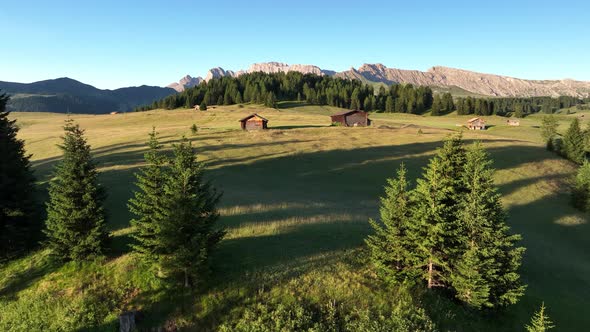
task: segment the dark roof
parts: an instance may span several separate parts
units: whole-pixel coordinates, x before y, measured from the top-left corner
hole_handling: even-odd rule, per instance
[[[358,110],[345,110],[347,111],[343,111],[330,115],[331,116],[347,115],[349,114],[358,112],[365,113],[364,111]]]
[[[252,114],[244,118],[239,120],[239,122],[242,122],[247,120],[253,117],[257,117],[264,121],[268,121],[267,119],[255,113]]]

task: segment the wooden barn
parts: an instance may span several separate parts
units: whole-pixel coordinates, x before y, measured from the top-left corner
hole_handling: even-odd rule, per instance
[[[241,123],[241,128],[244,130],[257,130],[268,129],[267,124],[268,124],[268,120],[267,119],[262,117],[255,113],[254,113],[238,121]]]
[[[508,125],[511,126],[520,126],[520,121],[515,119],[508,119],[507,122]]]
[[[473,118],[467,121],[467,125],[468,129],[473,130],[484,130],[486,129],[486,125],[484,120],[478,117],[474,118]]]
[[[368,117],[368,113],[363,111],[357,110],[350,110],[341,112],[331,115],[331,119],[333,124],[339,124],[348,127],[366,126],[370,126],[371,121]]]

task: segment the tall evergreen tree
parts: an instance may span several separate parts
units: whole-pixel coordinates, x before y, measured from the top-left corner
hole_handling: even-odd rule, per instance
[[[106,230],[106,218],[103,203],[106,196],[104,190],[98,183],[98,173],[91,156],[91,149],[84,137],[84,131],[71,120],[67,120],[64,127],[65,133],[63,143],[60,147],[63,152],[63,159],[55,168],[54,178],[49,185],[49,193],[50,199],[47,205],[47,215],[46,226],[47,244],[53,255],[63,260],[83,260],[90,256],[102,255],[105,251],[108,234]]]
[[[432,158],[422,178],[418,179],[415,194],[416,203],[412,214],[414,222],[407,231],[409,241],[416,245],[411,265],[423,271],[422,276],[427,282],[427,288],[444,286],[447,280],[449,268],[445,246],[445,236],[448,217],[452,214],[450,208],[445,203],[452,191],[452,183],[442,175],[444,169],[439,158]]]
[[[388,185],[385,188],[386,196],[381,198],[380,217],[380,221],[371,220],[369,221],[375,233],[367,238],[366,242],[371,252],[371,256],[372,260],[376,266],[382,273],[386,279],[400,281],[405,280],[412,271],[407,268],[412,264],[413,243],[409,242],[406,233],[412,222],[412,217],[411,213],[413,204],[408,186],[408,182],[406,176],[407,171],[402,163],[397,173],[397,178],[387,180]]]
[[[460,197],[465,191],[464,185],[461,180],[466,160],[466,154],[461,135],[446,138],[442,148],[438,149],[436,156],[431,160],[423,175],[423,179],[419,179],[416,191],[416,205],[414,213],[415,227],[409,234],[419,246],[420,264],[424,265],[427,272],[425,276],[428,282],[428,287],[441,286],[448,282],[449,274],[452,264],[462,253],[460,245],[461,241],[460,232],[462,231],[461,226],[457,218],[458,204]]]
[[[385,112],[390,113],[394,112],[395,107],[395,103],[393,97],[391,96],[387,96],[385,104]]]
[[[564,137],[564,145],[565,151],[567,158],[576,163],[582,164],[585,159],[585,148],[584,144],[585,138],[583,133],[581,130],[578,118],[574,118],[571,123]]]
[[[433,104],[432,102],[431,115],[434,116],[438,116],[442,114],[442,105],[441,98],[439,94],[436,94],[434,97]]]
[[[458,205],[458,219],[462,229],[456,236],[460,241],[460,247],[463,253],[454,264],[451,282],[459,299],[475,307],[494,307],[515,303],[524,292],[524,288],[521,284],[517,273],[524,249],[514,247],[515,243],[521,238],[517,235],[508,234],[509,229],[506,223],[506,215],[501,204],[500,197],[494,184],[490,159],[479,143],[475,143],[469,150],[466,156],[465,168],[461,178],[466,192],[461,195]]]
[[[184,284],[187,288],[193,283],[199,282],[206,270],[208,261],[211,251],[224,236],[225,231],[214,229],[215,223],[219,217],[216,207],[220,196],[209,183],[204,180],[202,163],[197,162],[192,145],[184,138],[181,143],[174,146],[174,158],[164,188],[164,195],[162,215],[162,221],[159,231],[159,242],[164,250],[160,256],[160,263],[164,270],[172,274],[182,274],[184,278]]]
[[[555,327],[555,326],[545,311],[546,309],[544,303],[542,303],[540,309],[535,313],[531,319],[530,325],[527,325],[526,328],[527,332],[545,332]]]
[[[541,136],[545,143],[546,141],[547,149],[549,150],[553,150],[552,143],[551,145],[552,140],[557,134],[557,130],[558,124],[557,120],[554,116],[550,115],[546,115],[542,117],[541,132]]]
[[[17,138],[18,128],[15,120],[8,120],[9,112],[5,110],[9,97],[4,94],[0,94],[0,157],[0,203],[0,261],[8,258],[23,251],[31,241],[31,235],[35,234],[34,221],[36,208],[34,196],[34,179],[30,165],[30,155],[25,154],[24,141]]]
[[[578,168],[576,176],[574,180],[574,184],[572,190],[572,205],[578,209],[582,211],[590,211],[590,162],[584,160],[584,163]]]
[[[131,220],[131,225],[135,227],[135,232],[131,235],[136,241],[131,246],[147,263],[156,263],[163,250],[159,241],[159,230],[163,219],[164,186],[167,174],[165,169],[166,157],[162,154],[160,145],[157,139],[157,134],[154,127],[152,131],[149,135],[148,145],[149,149],[144,155],[145,161],[147,165],[140,170],[136,175],[136,185],[140,191],[134,191],[134,197],[130,199],[128,206],[130,211],[137,217]]]

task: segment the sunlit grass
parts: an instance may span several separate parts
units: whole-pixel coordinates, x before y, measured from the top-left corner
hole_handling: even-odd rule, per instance
[[[378,216],[378,197],[383,194],[385,179],[394,175],[396,168],[404,161],[412,179],[418,177],[443,137],[462,130],[457,126],[470,117],[453,115],[438,117],[395,114],[373,114],[374,126],[370,128],[329,127],[329,114],[337,110],[329,107],[307,106],[277,110],[246,105],[219,107],[201,113],[190,110],[158,111],[112,115],[71,115],[85,130],[102,174],[100,178],[108,193],[107,206],[114,250],[105,260],[84,267],[52,265],[47,262],[47,252],[42,250],[0,268],[0,316],[16,319],[32,306],[39,320],[67,320],[66,315],[89,294],[85,291],[96,278],[121,301],[111,308],[103,326],[112,327],[121,310],[138,308],[150,314],[144,326],[162,326],[167,320],[192,329],[215,329],[221,322],[237,318],[244,306],[259,299],[280,298],[309,301],[323,305],[331,301],[375,308],[389,308],[396,296],[407,296],[407,291],[384,288],[359,249],[370,230],[366,220]],[[473,325],[453,325],[450,317],[445,326],[457,330],[509,330],[521,327],[543,299],[561,330],[576,331],[590,323],[590,317],[578,314],[589,296],[590,282],[589,231],[586,217],[569,206],[569,182],[576,166],[545,150],[539,136],[540,115],[522,119],[520,127],[507,127],[503,117],[485,117],[492,128],[481,132],[463,131],[465,141],[481,140],[490,153],[498,170],[495,177],[509,214],[509,223],[513,230],[523,235],[523,245],[527,247],[522,276],[529,285],[526,297],[500,320],[491,322],[479,316],[467,316]],[[142,166],[146,140],[152,126],[156,126],[166,151],[184,135],[194,143],[199,159],[207,163],[209,179],[223,192],[220,208],[220,225],[229,231],[215,255],[210,280],[197,295],[169,297],[128,252],[131,232],[127,202],[132,194],[135,171]],[[61,152],[58,147],[65,115],[30,113],[12,114],[19,124],[39,182],[46,182]],[[270,130],[262,132],[242,132],[237,119],[254,112],[268,118]],[[433,316],[444,322],[441,312],[456,317],[466,314],[451,303],[440,304]],[[569,117],[562,117],[560,130],[565,130]],[[195,136],[190,133],[193,122],[200,129]]]

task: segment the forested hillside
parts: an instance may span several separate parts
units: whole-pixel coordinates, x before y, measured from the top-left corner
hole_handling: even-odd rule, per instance
[[[8,82],[0,82],[0,90],[12,96],[7,108],[12,111],[35,112],[74,113],[89,114],[101,114],[113,112],[123,112],[130,111],[136,107],[165,97],[176,92],[172,89],[152,86],[129,87],[112,90],[102,90],[69,78],[61,78],[57,79],[41,81],[28,84]]]

